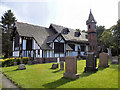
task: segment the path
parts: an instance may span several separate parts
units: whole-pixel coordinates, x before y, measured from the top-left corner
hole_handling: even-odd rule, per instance
[[[15,85],[5,76],[0,72],[0,88],[3,88],[1,87],[6,88],[15,88],[18,90],[20,89]],[[17,89],[17,88],[18,88],[19,89]]]

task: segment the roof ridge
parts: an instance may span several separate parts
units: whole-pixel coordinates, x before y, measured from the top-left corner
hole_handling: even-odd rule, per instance
[[[46,27],[37,25],[30,23],[20,22],[14,22],[17,23],[25,24],[35,26],[44,28],[48,28]]]

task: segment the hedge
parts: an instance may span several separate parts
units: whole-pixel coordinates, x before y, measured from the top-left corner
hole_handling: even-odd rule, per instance
[[[8,58],[6,59],[0,59],[0,63],[1,65],[0,66],[4,67],[13,66],[14,64],[15,58]],[[29,57],[23,57],[22,59],[22,63],[25,64],[27,64],[28,60],[30,60]],[[16,58],[17,65],[21,64],[20,63],[21,58]]]

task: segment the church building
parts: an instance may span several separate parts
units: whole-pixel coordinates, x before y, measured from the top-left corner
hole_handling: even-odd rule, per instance
[[[13,34],[13,57],[19,57],[21,54],[23,58],[24,57],[35,57],[40,60],[42,61],[43,60],[46,62],[52,61],[56,60],[56,58],[60,57],[60,59],[64,59],[66,55],[67,56],[71,56],[84,57],[87,51],[92,50],[97,53],[95,48],[97,47],[96,34],[96,29],[95,31],[96,26],[96,22],[90,10],[89,18],[86,22],[87,27],[88,25],[88,33],[79,32],[70,28],[64,27],[59,25],[53,24],[50,25],[49,28],[39,26],[25,23],[20,22],[16,22]]]

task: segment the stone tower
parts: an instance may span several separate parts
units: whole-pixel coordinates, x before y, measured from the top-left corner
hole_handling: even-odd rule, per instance
[[[97,55],[97,38],[96,27],[96,23],[97,23],[94,18],[92,14],[91,9],[90,12],[87,22],[86,20],[86,24],[88,29],[88,43],[89,41],[88,51],[96,53],[94,54]]]

